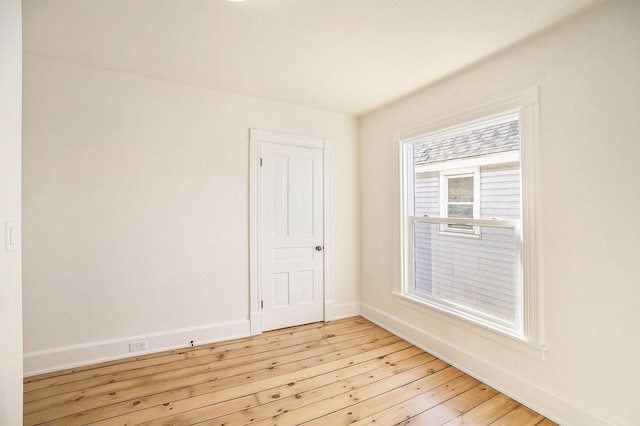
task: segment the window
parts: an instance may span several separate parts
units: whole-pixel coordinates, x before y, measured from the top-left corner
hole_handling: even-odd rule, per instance
[[[479,217],[479,169],[469,171],[465,171],[441,172],[440,180],[442,197],[440,201],[440,216],[452,218],[466,218],[471,219]],[[441,231],[455,234],[472,235],[479,235],[479,227],[475,227],[467,224],[441,224]]]
[[[537,216],[538,170],[538,92],[536,88],[468,112],[396,135],[400,147],[399,248],[399,275],[396,293],[400,301],[408,301],[433,313],[501,334],[534,344],[542,344],[538,274]]]

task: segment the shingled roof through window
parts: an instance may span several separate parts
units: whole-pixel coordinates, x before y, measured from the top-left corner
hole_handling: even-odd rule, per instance
[[[518,119],[508,122],[436,140],[414,145],[414,161],[417,166],[452,160],[518,150],[520,145],[520,136]]]

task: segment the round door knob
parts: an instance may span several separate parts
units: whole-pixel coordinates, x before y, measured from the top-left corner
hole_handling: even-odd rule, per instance
[[[321,246],[317,246],[316,245],[315,250],[320,251],[324,250],[323,249],[323,247]]]

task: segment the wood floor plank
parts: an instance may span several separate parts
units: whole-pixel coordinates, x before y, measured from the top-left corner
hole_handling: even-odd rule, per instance
[[[349,424],[404,425],[442,424],[453,425],[527,425],[554,426],[553,422],[363,318],[355,317],[327,323],[316,323],[267,332],[260,335],[111,361],[28,377],[24,381],[24,425],[57,425],[72,426],[92,424],[98,426],[125,425],[242,425],[287,425],[300,424],[341,426]]]
[[[494,422],[490,425],[497,426],[509,426],[513,425],[526,426],[533,426],[542,421],[544,417],[529,408],[521,405],[516,408]]]
[[[505,415],[519,406],[517,402],[503,394],[499,394],[494,397],[472,409],[462,415],[455,418],[444,424],[448,426],[478,425],[479,426],[488,425]]]
[[[427,389],[423,392],[413,396],[410,394],[404,395],[402,400],[389,404],[390,400],[385,401],[385,403],[377,405],[374,409],[364,410],[365,416],[350,423],[355,426],[372,424],[383,425],[392,425],[419,414],[431,408],[444,406],[443,403],[453,398],[478,385],[479,381],[465,374],[432,390]],[[356,418],[355,409],[350,415]],[[381,411],[375,412],[376,408]]]
[[[259,405],[254,396],[248,396],[211,404],[207,404],[201,397],[198,401],[190,399],[186,399],[174,402],[168,406],[163,406],[154,407],[154,410],[142,412],[136,412],[137,416],[127,417],[124,423],[122,417],[111,418],[101,422],[93,423],[93,425],[112,425],[116,424],[123,425],[170,425],[187,425],[195,423],[204,418],[214,418],[241,411],[246,410]],[[194,409],[193,404],[201,404],[204,403],[202,407]],[[210,394],[202,396],[214,396]]]
[[[537,426],[558,426],[558,424],[547,418],[545,418],[535,425]]]
[[[498,394],[497,391],[481,383],[474,387],[438,405],[409,418],[401,423],[403,425],[441,425],[461,415]]]

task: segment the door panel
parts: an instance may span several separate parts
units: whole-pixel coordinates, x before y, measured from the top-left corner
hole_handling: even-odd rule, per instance
[[[262,143],[261,148],[262,165],[260,175],[261,195],[260,236],[263,307],[262,315],[263,331],[323,320],[323,251],[315,250],[315,246],[323,247],[323,153],[321,149]]]

